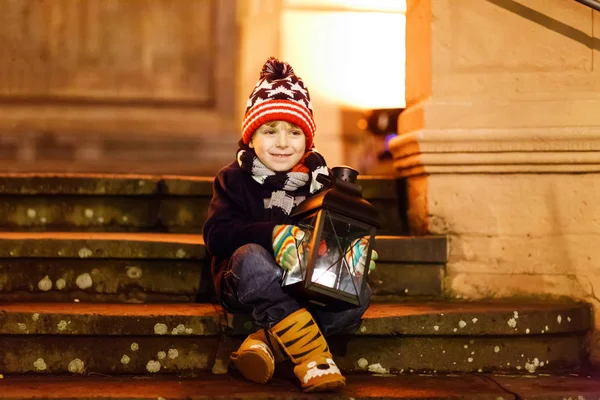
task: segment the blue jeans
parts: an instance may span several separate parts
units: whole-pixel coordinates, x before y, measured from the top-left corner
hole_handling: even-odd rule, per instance
[[[257,325],[264,328],[270,328],[294,312],[302,308],[308,308],[325,337],[333,334],[358,328],[363,314],[369,306],[371,291],[368,286],[361,298],[361,306],[341,311],[328,311],[310,303],[305,303],[283,291],[280,285],[283,270],[276,264],[273,255],[261,246],[256,244],[248,244],[239,248],[232,256],[227,270],[224,274],[221,286],[223,306],[231,313],[251,312],[254,320]]]

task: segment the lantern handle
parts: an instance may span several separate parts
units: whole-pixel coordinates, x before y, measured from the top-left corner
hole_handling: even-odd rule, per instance
[[[332,181],[330,177],[330,176],[323,174],[318,174],[316,178],[317,182],[323,184],[325,189],[331,187]]]

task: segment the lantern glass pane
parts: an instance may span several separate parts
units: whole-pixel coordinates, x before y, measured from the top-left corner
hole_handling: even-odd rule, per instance
[[[311,281],[346,293],[355,296],[359,296],[365,273],[365,264],[367,260],[367,253],[370,236],[370,227],[347,218],[337,216],[325,211],[323,226],[314,270],[312,274]]]
[[[307,267],[310,260],[311,240],[314,232],[316,220],[316,214],[305,218],[296,225],[301,229],[301,233],[295,238],[296,245],[298,250],[298,262],[295,267],[286,273],[281,285],[284,286],[291,285],[304,280],[306,276]]]

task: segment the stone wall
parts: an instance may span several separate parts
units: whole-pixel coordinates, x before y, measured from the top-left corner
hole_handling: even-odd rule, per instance
[[[600,363],[600,247],[596,245],[600,239],[600,111],[600,14],[574,1],[550,0],[416,0],[409,3],[407,17],[407,109],[399,118],[399,136],[391,142],[395,169],[408,183],[410,225],[414,233],[448,234],[450,240],[446,287],[449,295],[467,299],[535,296],[568,297],[593,303],[596,315],[596,329],[591,336],[592,360]]]

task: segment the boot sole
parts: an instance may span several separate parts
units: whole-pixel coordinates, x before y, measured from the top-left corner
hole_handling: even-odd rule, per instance
[[[249,351],[244,351],[243,353],[232,359],[233,364],[240,373],[248,380],[257,383],[267,383],[272,378],[274,370],[274,365],[271,364],[271,360],[267,359],[266,355]]]
[[[308,387],[303,387],[303,391],[308,392],[318,392],[333,391],[337,391],[341,389],[345,386],[345,378],[339,379],[339,377],[335,380],[322,382],[317,385],[312,385]]]

